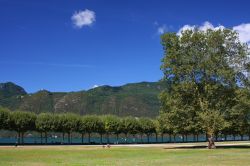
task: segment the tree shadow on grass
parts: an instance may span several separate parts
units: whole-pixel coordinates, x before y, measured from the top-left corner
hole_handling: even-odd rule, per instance
[[[220,145],[216,146],[216,149],[250,149],[250,146],[248,145]],[[171,147],[167,147],[163,149],[205,149],[208,147],[203,145],[202,145],[200,146],[187,146]]]

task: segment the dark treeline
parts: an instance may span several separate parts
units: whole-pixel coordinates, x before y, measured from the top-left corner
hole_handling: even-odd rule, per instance
[[[85,135],[89,136],[88,137],[88,141],[90,144],[90,139],[92,134],[97,133],[100,135],[101,144],[104,134],[109,144],[109,135],[116,135],[117,141],[120,134],[124,134],[126,138],[130,135],[138,135],[142,138],[143,136],[147,136],[148,143],[150,142],[149,138],[153,135],[157,137],[160,136],[162,140],[164,135],[168,134],[174,141],[177,134],[182,134],[182,141],[187,141],[187,135],[193,135],[197,142],[198,140],[198,134],[206,134],[206,130],[202,126],[196,125],[197,129],[187,126],[184,128],[177,124],[174,126],[172,126],[166,121],[173,120],[173,117],[168,117],[160,116],[154,119],[146,118],[124,117],[123,118],[113,115],[101,115],[103,116],[91,115],[81,116],[74,114],[68,113],[60,114],[42,113],[37,115],[33,113],[29,112],[19,111],[10,111],[4,108],[0,108],[0,129],[15,131],[17,132],[17,139],[19,144],[24,143],[24,136],[25,132],[30,131],[38,131],[41,135],[41,139],[44,138],[47,144],[48,132],[58,132],[62,133],[63,139],[68,139],[68,143],[71,144],[71,136],[73,132],[81,133],[82,139],[82,143]],[[236,126],[225,126],[225,128],[220,128],[216,134],[231,135],[235,136],[238,135],[250,135],[249,130],[250,126],[247,122],[243,128],[240,125]],[[201,124],[201,121],[196,123]]]

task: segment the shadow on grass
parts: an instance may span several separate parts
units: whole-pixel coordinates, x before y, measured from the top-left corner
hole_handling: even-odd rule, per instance
[[[239,149],[237,148],[242,149],[250,149],[250,146],[248,145],[219,145],[215,147],[217,148],[215,149]],[[169,147],[163,149],[204,149],[208,147],[203,145],[201,146],[185,146],[173,147]]]

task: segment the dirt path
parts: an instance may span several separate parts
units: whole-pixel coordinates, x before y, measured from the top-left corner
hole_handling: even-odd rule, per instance
[[[151,147],[160,147],[168,149],[177,148],[203,148],[207,146],[207,142],[200,142],[198,143],[173,143],[155,144],[125,144],[111,145],[111,147]],[[51,148],[76,147],[82,148],[85,147],[102,147],[102,145],[29,145],[21,146],[21,145],[17,147],[20,148],[28,148],[26,149],[33,148],[39,148],[37,149],[44,148]],[[216,146],[218,147],[243,146],[249,146],[250,149],[250,141],[237,141],[233,142],[231,141],[229,142],[216,142]],[[12,148],[15,146],[0,146],[0,148]]]

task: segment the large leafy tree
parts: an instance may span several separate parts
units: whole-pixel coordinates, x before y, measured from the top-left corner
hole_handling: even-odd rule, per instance
[[[238,89],[247,85],[247,77],[246,73],[248,69],[248,57],[249,52],[246,44],[242,44],[239,40],[238,33],[228,29],[209,30],[203,31],[196,29],[183,31],[180,36],[175,33],[167,33],[162,36],[162,43],[164,51],[164,56],[161,68],[164,73],[164,80],[170,83],[170,87],[160,95],[162,106],[161,111],[166,117],[171,118],[166,120],[170,125],[173,131],[185,134],[190,131],[197,131],[197,126],[194,125],[193,121],[204,121],[203,126],[201,126],[210,137],[213,137],[217,131],[223,129],[226,125],[223,120],[226,111],[230,110],[237,104],[237,100],[235,98],[237,89]],[[215,119],[219,120],[218,123]]]

